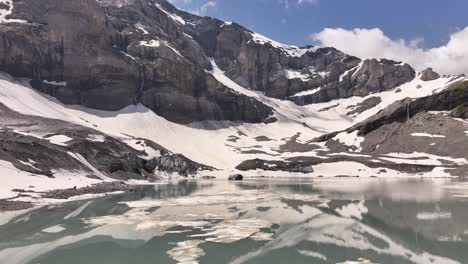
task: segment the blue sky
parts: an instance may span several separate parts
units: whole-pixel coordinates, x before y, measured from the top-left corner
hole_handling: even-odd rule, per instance
[[[309,36],[320,31],[325,28],[343,28],[347,29],[360,28],[379,28],[384,31],[386,35],[393,39],[425,39],[420,44],[424,48],[439,46],[447,42],[450,34],[468,26],[468,20],[467,16],[468,0],[392,0],[388,1],[374,0],[240,0],[172,0],[177,6],[185,10],[198,12],[202,14],[219,18],[224,20],[237,22],[251,29],[284,43],[297,45],[310,44],[311,40]],[[211,3],[204,7],[205,3]]]
[[[218,18],[227,21],[234,21],[248,28],[285,44],[298,45],[311,44],[335,47],[349,54],[365,58],[384,57],[408,62],[417,68],[433,67],[443,73],[468,73],[468,0],[307,0],[169,0],[181,9],[194,13]]]

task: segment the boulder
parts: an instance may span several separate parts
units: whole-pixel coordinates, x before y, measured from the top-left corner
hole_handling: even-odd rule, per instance
[[[228,180],[233,181],[242,181],[243,179],[243,175],[239,174],[232,174],[234,175],[230,175],[228,178]]]
[[[434,72],[432,68],[428,68],[421,72],[421,76],[420,79],[424,81],[430,81],[435,80],[440,78],[440,75],[438,73]]]

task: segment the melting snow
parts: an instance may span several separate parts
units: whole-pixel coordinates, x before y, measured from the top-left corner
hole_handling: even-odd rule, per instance
[[[65,135],[55,135],[47,138],[46,139],[50,141],[50,143],[57,145],[65,146],[69,146],[66,143],[72,140],[74,140],[73,139]]]
[[[411,136],[418,137],[422,137],[437,138],[444,138],[447,136],[443,135],[435,135],[424,133],[412,133]]]
[[[284,70],[288,79],[300,79],[305,82],[306,80],[307,82],[310,78],[310,75],[308,74],[303,74],[302,72],[295,70]]]
[[[177,22],[183,25],[186,25],[186,21],[181,17],[173,13],[171,13],[165,10],[161,5],[157,3],[153,3],[154,5],[155,6],[170,17],[170,18],[176,22]]]
[[[350,72],[356,71],[361,67],[363,66],[360,63],[359,65],[351,69],[346,71],[342,74],[341,74],[339,78],[339,82],[342,82],[347,75],[349,75]]]
[[[146,26],[140,23],[136,23],[138,24],[135,24],[135,27],[142,31],[144,35],[148,35],[149,33],[145,28]]]
[[[317,252],[312,251],[308,250],[298,250],[298,253],[302,255],[314,258],[319,259],[326,261],[327,259],[328,258],[324,255]]]
[[[318,92],[322,89],[322,87],[318,87],[314,89],[313,89],[300,92],[293,95],[290,97],[298,97],[310,95],[316,94]]]
[[[87,140],[95,142],[105,142],[105,136],[103,135],[92,134],[87,137]]]
[[[358,136],[358,130],[357,130],[351,133],[344,132],[340,133],[333,138],[333,140],[338,141],[343,144],[350,147],[355,147],[356,149],[352,151],[357,152],[358,152],[362,151],[361,144],[365,140],[364,137],[362,137]]]
[[[57,226],[53,226],[48,228],[43,229],[42,232],[49,233],[59,233],[65,230],[65,228],[61,225],[55,225]]]
[[[152,47],[160,47],[160,41],[155,40],[151,40],[149,41],[141,41],[140,40],[139,45],[143,46]]]

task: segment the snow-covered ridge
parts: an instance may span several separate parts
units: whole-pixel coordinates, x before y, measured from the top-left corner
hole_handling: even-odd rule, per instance
[[[268,37],[262,35],[254,32],[255,33],[251,33],[253,42],[263,45],[268,43],[269,44],[276,48],[280,49],[281,50],[286,54],[292,57],[301,57],[307,53],[308,52],[315,52],[319,47],[304,48],[300,48],[300,47],[283,44],[281,43],[268,38]]]
[[[181,25],[185,25],[187,24],[185,20],[181,17],[176,14],[169,12],[163,8],[160,4],[156,3],[153,3],[154,7],[155,6],[170,17],[173,20],[178,23],[183,24]]]

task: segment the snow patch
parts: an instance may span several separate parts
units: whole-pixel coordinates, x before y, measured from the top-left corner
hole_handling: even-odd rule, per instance
[[[0,24],[3,23],[29,23],[25,20],[19,19],[7,19],[6,17],[12,14],[14,8],[14,4],[13,0],[0,0],[0,4],[6,5],[10,7],[7,9],[0,9]]]
[[[333,140],[337,141],[347,146],[351,147],[355,147],[355,150],[351,149],[350,150],[354,152],[358,152],[362,151],[361,143],[365,141],[364,137],[362,137],[358,136],[358,130],[353,131],[355,132],[350,133],[344,132],[340,133],[333,138]]]
[[[302,255],[314,258],[319,259],[326,261],[327,259],[328,258],[324,255],[314,251],[306,250],[298,250],[298,253]]]
[[[61,225],[57,225],[47,228],[43,229],[42,232],[56,234],[54,233],[59,233],[65,230],[67,228],[65,228]]]
[[[140,41],[139,44],[140,46],[153,47],[160,47],[160,41],[154,40],[151,40],[147,41]]]
[[[56,135],[46,138],[51,143],[56,145],[65,146],[69,146],[66,143],[72,140],[74,140],[73,139],[65,135]]]
[[[92,134],[90,135],[88,135],[87,140],[95,142],[105,142],[105,137],[104,135]]]
[[[346,76],[348,76],[350,72],[356,71],[361,67],[363,66],[360,63],[359,65],[351,69],[346,71],[342,74],[341,74],[339,78],[339,82],[342,82]]]
[[[310,79],[310,75],[309,74],[305,74],[299,71],[295,70],[284,70],[287,78],[290,79],[299,79],[305,82],[309,80]]]
[[[157,158],[161,157],[161,152],[150,147],[145,144],[144,140],[132,139],[130,140],[124,140],[124,142],[132,148],[139,151],[145,152],[147,154],[144,156],[141,157],[145,159],[150,159]]]
[[[447,136],[443,135],[436,135],[424,133],[412,133],[411,136],[418,137],[422,137],[437,138],[444,138]]]
[[[255,43],[263,45],[268,43],[269,44],[276,48],[280,49],[281,50],[286,54],[292,57],[300,57],[304,56],[307,52],[315,52],[318,48],[319,47],[305,48],[300,48],[296,46],[292,46],[284,44],[278,42],[268,38],[258,33],[251,33],[253,40]]]
[[[300,92],[293,95],[290,97],[299,97],[303,96],[312,95],[317,93],[322,90],[322,87],[318,87],[313,89]]]
[[[144,35],[148,35],[149,33],[145,28],[146,26],[140,23],[136,23],[138,24],[135,24],[135,27],[141,31],[142,31]]]
[[[165,10],[161,5],[157,3],[153,3],[154,7],[155,6],[167,15],[173,20],[178,23],[183,24],[181,25],[186,25],[186,21],[181,17],[173,13],[171,13]]]

